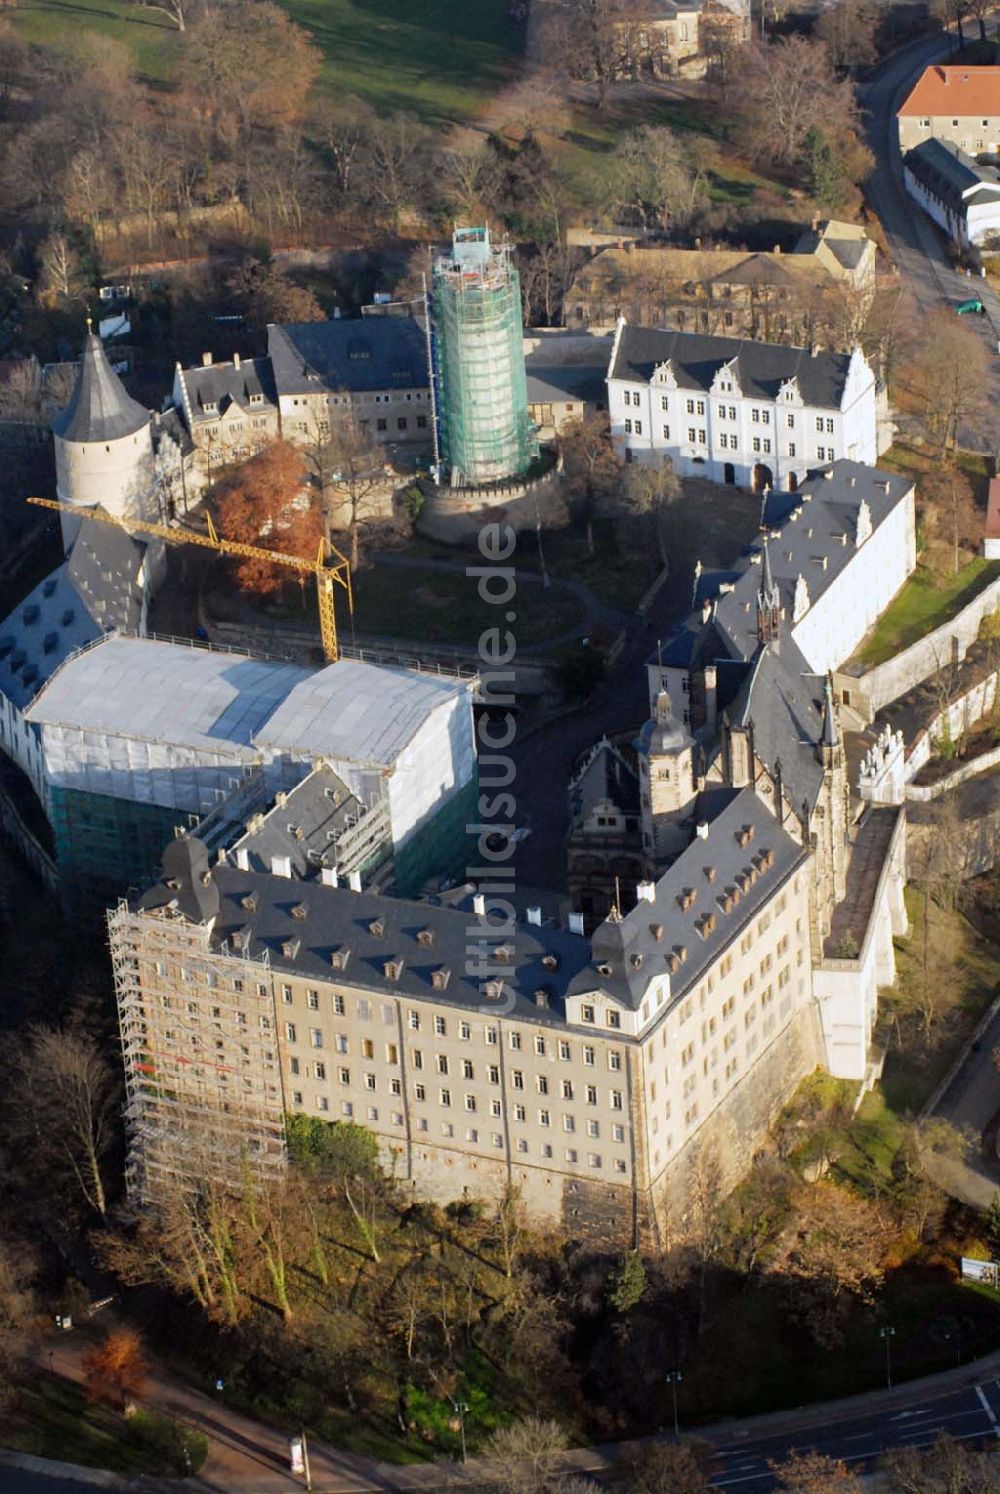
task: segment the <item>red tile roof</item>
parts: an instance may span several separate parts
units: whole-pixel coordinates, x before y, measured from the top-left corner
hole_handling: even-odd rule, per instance
[[[930,117],[951,114],[955,117],[1000,116],[1000,66],[949,66],[938,64],[927,67],[899,111],[899,116],[923,116]]]
[[[990,481],[988,494],[987,513],[984,535],[988,539],[1000,539],[1000,477],[995,477]]]

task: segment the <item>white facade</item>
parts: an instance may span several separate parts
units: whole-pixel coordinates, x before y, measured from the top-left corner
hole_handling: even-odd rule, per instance
[[[928,216],[942,228],[955,243],[965,247],[981,244],[987,236],[1000,234],[1000,193],[995,182],[980,182],[971,185],[961,192],[960,199],[957,192],[946,199],[917,177],[908,165],[904,165],[904,183],[908,194],[918,202]]]
[[[898,503],[880,525],[865,534],[863,526],[855,530],[850,560],[793,626],[792,637],[813,669],[820,675],[849,659],[869,629],[874,625],[916,566],[915,514],[912,493],[905,501]]]
[[[896,974],[893,937],[907,935],[908,923],[903,894],[905,883],[905,817],[900,811],[882,867],[862,943],[855,958],[823,958],[813,964],[812,983],[822,1025],[827,1069],[834,1078],[864,1080],[869,1077],[873,1059],[872,1038],[878,1012],[878,990],[894,983]]]
[[[618,456],[626,461],[659,462],[668,457],[680,477],[694,476],[761,490],[766,486],[786,491],[795,490],[809,469],[844,457],[873,466],[879,453],[878,391],[876,377],[859,349],[854,350],[837,403],[811,404],[803,396],[799,380],[793,376],[782,383],[771,399],[742,388],[736,359],[719,366],[709,388],[687,388],[668,361],[654,368],[648,380],[617,376],[614,351],[608,378],[608,399],[613,443]],[[732,345],[729,339],[699,338],[699,343]],[[750,352],[765,345],[742,344]],[[619,322],[615,348],[624,326]]]

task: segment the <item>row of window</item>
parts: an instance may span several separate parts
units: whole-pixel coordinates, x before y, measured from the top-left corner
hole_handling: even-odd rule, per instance
[[[751,406],[751,423],[767,425],[771,424],[771,412],[768,407]],[[689,398],[684,402],[687,415],[705,416],[706,411],[706,400]],[[735,421],[739,418],[736,406],[720,403],[716,409],[717,419]],[[817,432],[830,434],[834,433],[834,421],[832,417],[816,416],[815,420]],[[623,401],[627,407],[641,407],[641,391],[624,390]],[[662,412],[669,413],[670,403],[668,396],[660,396],[660,407]],[[795,429],[795,415],[791,412],[786,412],[786,425],[788,429]],[[641,423],[635,422],[635,434],[641,434]],[[627,419],[625,423],[626,432],[632,429]]]
[[[476,1146],[481,1142],[480,1130],[474,1126],[465,1129],[465,1141]],[[604,1164],[601,1154],[587,1152],[587,1166],[599,1170]],[[503,1135],[498,1132],[490,1132],[490,1144],[498,1150],[503,1150],[505,1145]],[[328,1096],[318,1094],[315,1098],[316,1109],[325,1113],[330,1109]],[[441,1125],[441,1134],[444,1139],[453,1139],[456,1133],[453,1123],[446,1122]],[[342,1102],[341,1115],[350,1120],[355,1118],[355,1106],[350,1102]],[[552,1144],[542,1143],[538,1153],[543,1159],[552,1160],[554,1155]],[[574,1148],[565,1148],[564,1161],[572,1165],[579,1161],[578,1151]],[[527,1155],[530,1150],[528,1140],[519,1137],[516,1141],[516,1152],[521,1155]],[[379,1111],[377,1106],[367,1106],[366,1119],[372,1123],[379,1123]],[[399,1112],[390,1112],[390,1124],[402,1128],[405,1123],[403,1114]],[[301,1108],[305,1102],[302,1090],[296,1090],[292,1092],[293,1107]],[[623,1158],[614,1158],[613,1167],[617,1173],[627,1172],[627,1161]],[[424,1118],[419,1118],[417,1126],[418,1133],[429,1132],[429,1122]]]

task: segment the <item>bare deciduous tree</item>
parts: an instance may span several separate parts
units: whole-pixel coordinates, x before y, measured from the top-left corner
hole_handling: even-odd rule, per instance
[[[13,1053],[6,1121],[9,1142],[19,1142],[32,1155],[52,1192],[62,1185],[71,1186],[102,1219],[108,1213],[103,1170],[115,1138],[115,1115],[119,1090],[115,1075],[94,1039],[82,1033],[36,1026],[28,1031]]]

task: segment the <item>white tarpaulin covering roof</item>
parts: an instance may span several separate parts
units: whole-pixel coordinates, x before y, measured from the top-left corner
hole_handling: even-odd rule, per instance
[[[343,659],[296,683],[255,737],[259,745],[296,754],[320,755],[387,766],[392,765],[433,711],[463,695],[467,687],[460,682],[416,674],[404,669],[381,667]]]
[[[29,718],[39,723],[73,727],[88,734],[104,733],[214,752],[233,746],[251,748],[253,737],[292,688],[308,676],[310,671],[286,664],[264,662],[236,655],[146,639],[114,636],[68,659],[33,703]]]
[[[272,753],[319,756],[390,766],[436,708],[460,697],[467,688],[459,682],[348,660],[317,670],[155,640],[113,636],[68,659],[31,705],[28,718],[43,725],[70,728],[88,735],[105,735],[184,747],[213,755],[256,757],[253,747]]]

